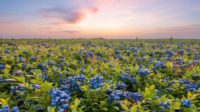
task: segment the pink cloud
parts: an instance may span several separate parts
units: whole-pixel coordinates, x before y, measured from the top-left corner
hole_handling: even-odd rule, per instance
[[[54,21],[54,23],[59,24],[74,24],[78,23],[82,20],[83,20],[86,15],[90,14],[94,14],[98,12],[100,8],[109,3],[111,3],[112,0],[93,0],[79,1],[75,0],[71,5],[71,6],[61,6],[46,8],[40,10],[39,12],[42,17],[46,18],[51,21]]]
[[[53,7],[55,8],[44,9],[43,8],[40,12],[42,16],[49,19],[53,19],[56,20],[56,23],[60,23],[73,24],[80,22],[87,14],[88,13],[95,13],[99,10],[97,8],[93,8],[77,9],[67,9],[59,7]]]

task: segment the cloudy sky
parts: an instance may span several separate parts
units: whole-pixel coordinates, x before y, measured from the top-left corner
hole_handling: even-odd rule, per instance
[[[200,39],[200,0],[0,0],[0,38],[4,37],[5,38],[15,37],[16,38],[49,38],[47,37],[56,38],[94,38],[98,37],[111,38],[135,38],[136,36],[140,38],[167,38],[171,36],[178,38],[193,38]]]

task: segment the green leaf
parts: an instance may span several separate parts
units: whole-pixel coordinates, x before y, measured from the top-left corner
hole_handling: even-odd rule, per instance
[[[6,99],[0,99],[0,104],[3,105],[7,104],[7,103]]]
[[[155,85],[151,85],[150,88],[150,90],[154,90],[155,89]]]
[[[76,110],[72,110],[72,112],[78,112]]]
[[[14,77],[16,80],[22,83],[25,83],[25,77]]]
[[[165,101],[166,97],[166,95],[162,95],[164,96],[161,96],[160,100],[161,98],[161,101]]]
[[[177,101],[176,103],[175,101],[175,109],[180,109],[181,103]]]
[[[77,97],[75,100],[75,105],[77,108],[80,103],[80,101]]]
[[[76,109],[75,105],[70,105],[70,107],[73,111],[74,110]]]
[[[45,82],[41,84],[41,90],[44,91],[49,91],[52,87],[52,83],[50,83],[46,81]]]
[[[157,99],[154,101],[157,106],[160,102],[160,101],[161,100]]]
[[[48,106],[47,110],[49,111],[47,112],[55,112],[55,108],[57,107],[54,107]]]
[[[124,110],[128,111],[128,107],[124,104],[122,103],[121,105]]]
[[[83,85],[85,86],[81,86],[81,90],[85,92],[87,92],[89,90],[89,86],[87,85]]]
[[[192,96],[192,93],[190,92],[188,92],[187,97],[189,100]]]
[[[137,108],[137,105],[135,105],[131,107],[130,112],[136,112]]]

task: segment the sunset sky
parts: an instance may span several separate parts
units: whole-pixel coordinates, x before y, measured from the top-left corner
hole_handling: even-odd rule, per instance
[[[178,38],[193,38],[200,39],[200,0],[0,0],[0,38],[49,38],[47,37],[56,38],[94,38],[98,37],[111,38],[135,38],[136,36],[140,38],[167,38],[171,36]]]

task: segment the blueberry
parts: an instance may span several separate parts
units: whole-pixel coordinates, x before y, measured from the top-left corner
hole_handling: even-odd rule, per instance
[[[181,105],[187,107],[191,107],[191,101],[188,99],[184,99],[186,100],[181,100]]]
[[[69,107],[69,105],[68,104],[64,104],[63,107],[65,109]]]

